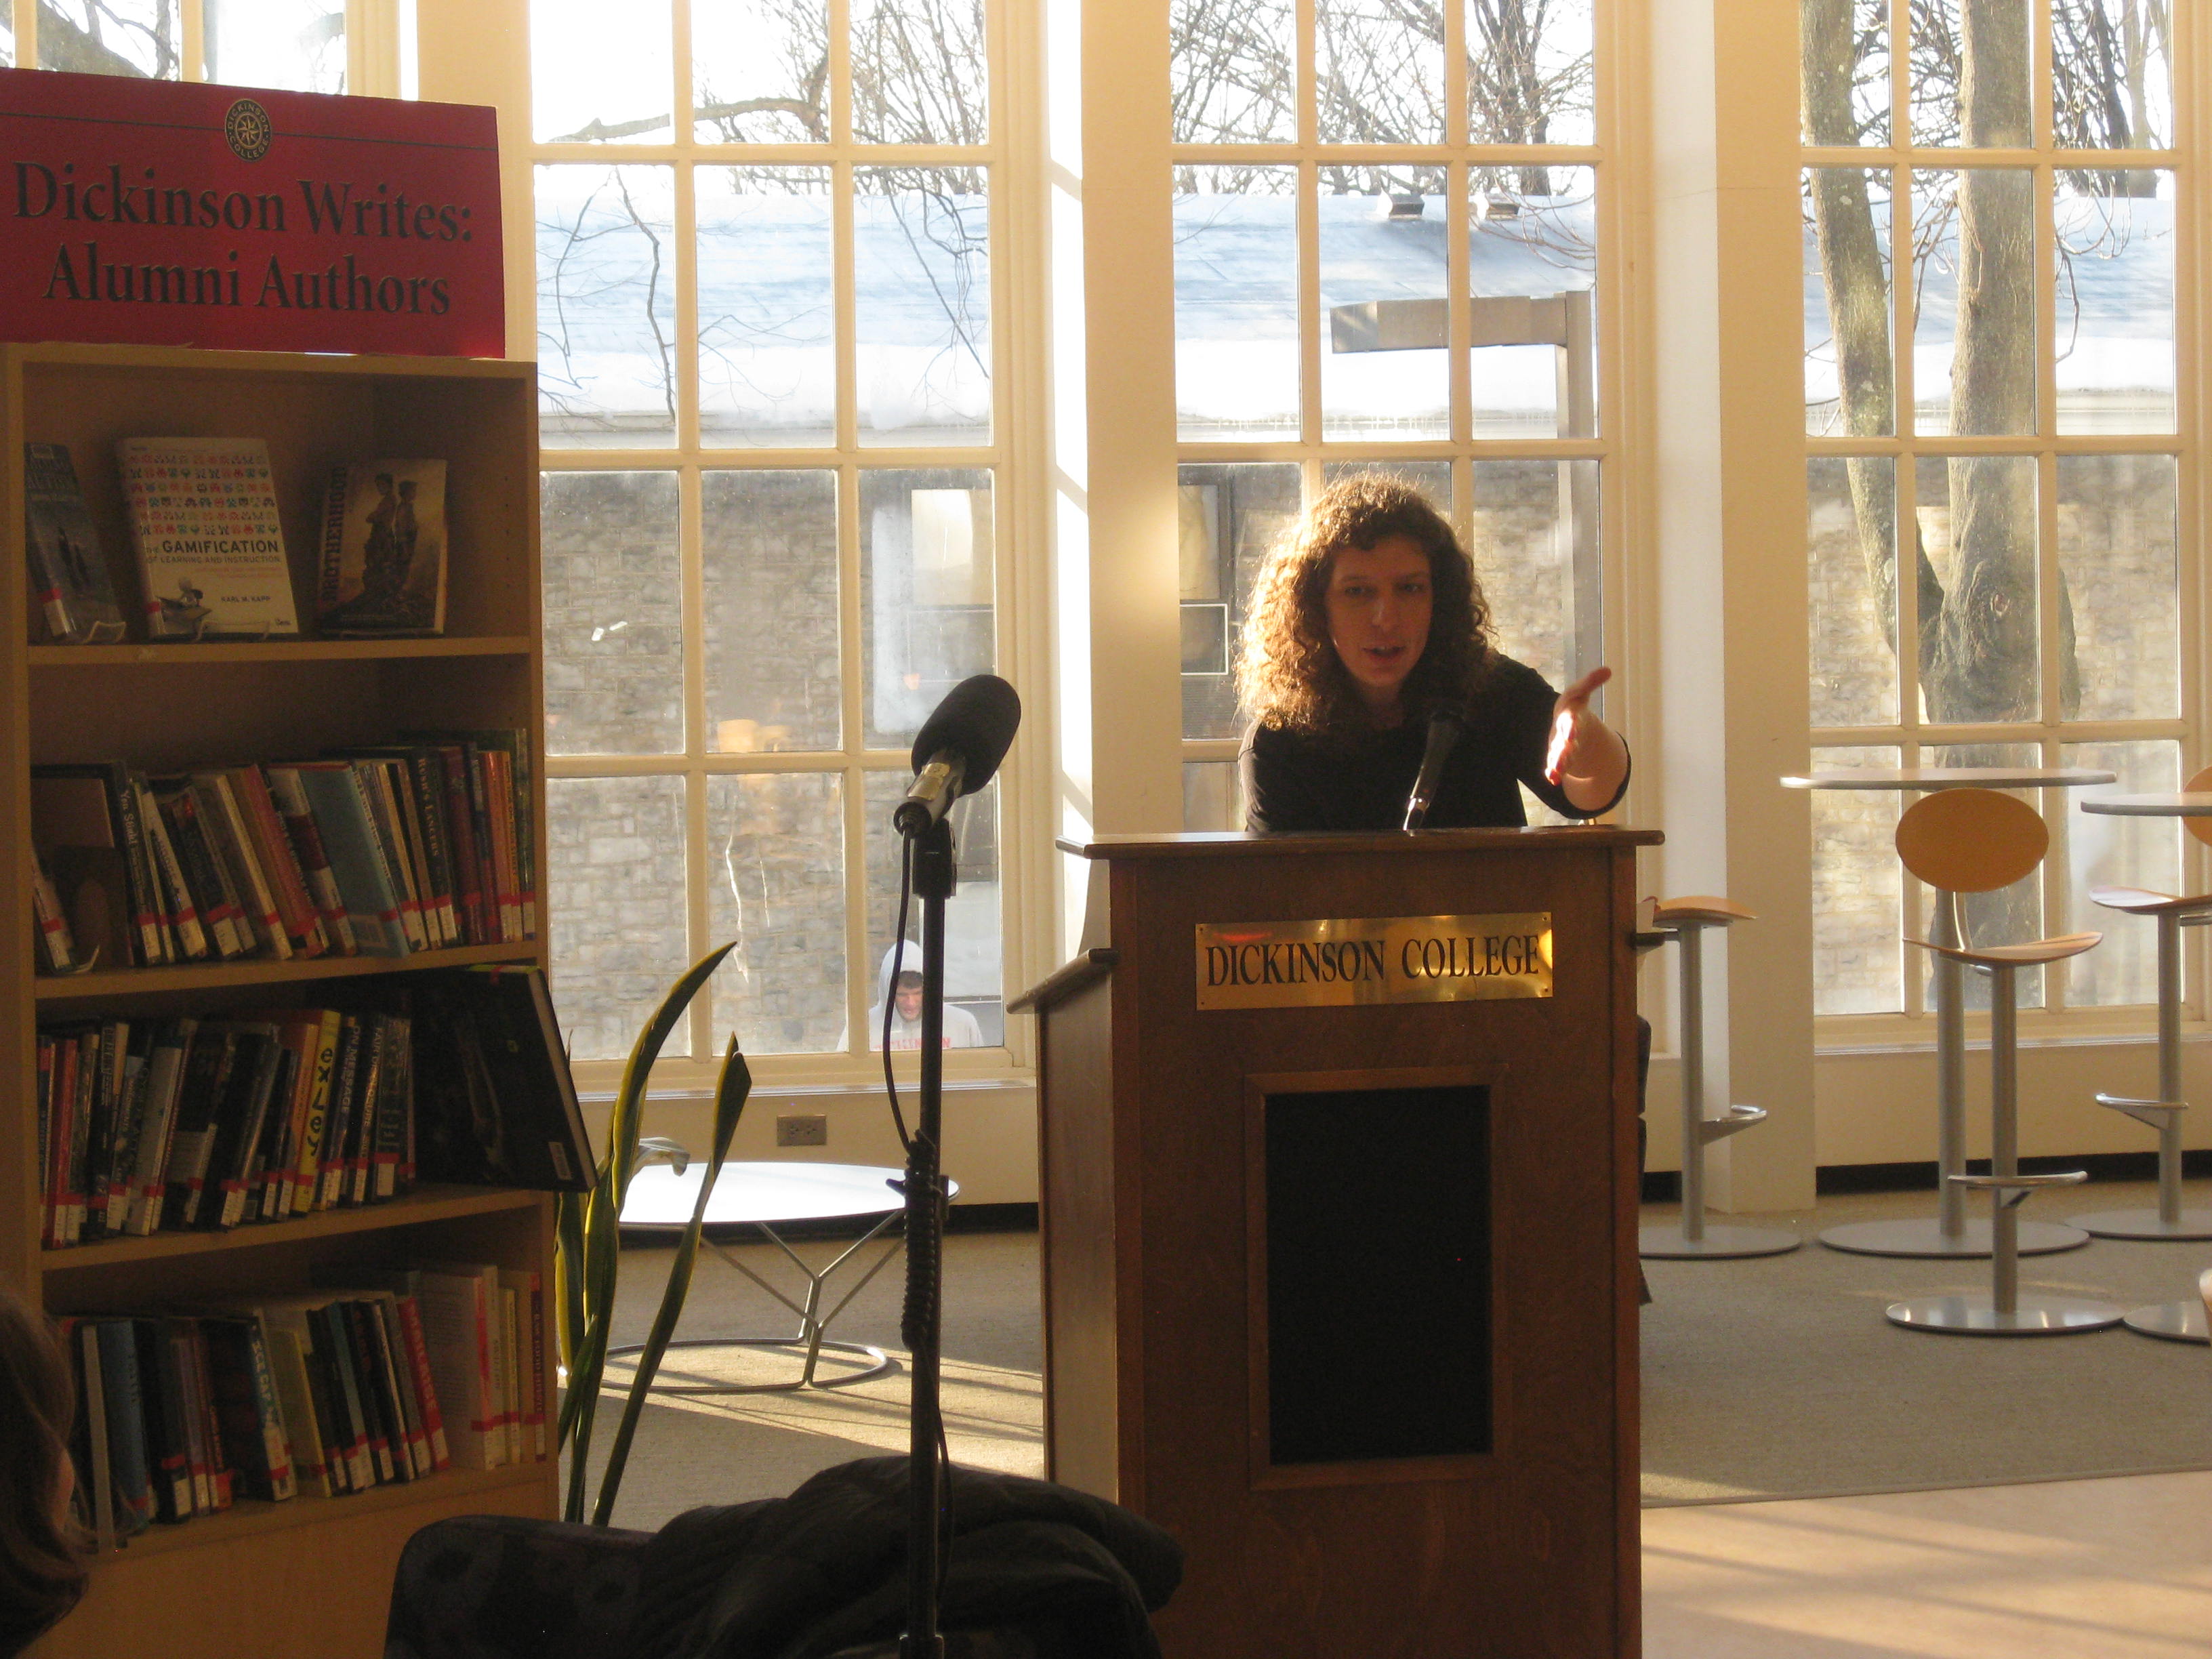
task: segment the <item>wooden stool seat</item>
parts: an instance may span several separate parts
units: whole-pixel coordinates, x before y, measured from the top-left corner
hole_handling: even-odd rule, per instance
[[[2176,896],[2128,886],[2100,886],[2088,889],[2088,896],[2101,907],[2137,915],[2189,915],[2199,912],[2212,912],[2212,895]]]
[[[1692,895],[1653,902],[1651,920],[1662,927],[1686,922],[1725,927],[1737,921],[1757,920],[1755,914],[1740,903],[1721,896]]]
[[[1979,947],[1964,946],[1953,947],[1911,938],[1905,942],[1968,965],[1989,968],[2043,965],[2081,954],[2101,942],[2102,933],[2092,932],[2058,936],[2021,944]]]

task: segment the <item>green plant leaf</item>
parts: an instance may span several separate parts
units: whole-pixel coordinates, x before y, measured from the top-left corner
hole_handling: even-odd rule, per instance
[[[572,1522],[581,1522],[590,1446],[611,1326],[619,1266],[619,1222],[622,1206],[637,1163],[637,1144],[647,1087],[653,1065],[690,1002],[735,945],[734,939],[704,956],[676,981],[635,1040],[625,1068],[610,1124],[608,1148],[597,1181],[585,1204],[580,1253],[580,1335],[569,1371],[569,1390],[562,1405],[562,1438],[568,1443],[569,1467],[564,1518]]]
[[[729,1040],[716,1091],[711,1154],[703,1170],[693,1213],[681,1235],[656,1318],[640,1355],[599,1487],[592,1524],[608,1526],[633,1440],[652,1383],[687,1298],[708,1203],[750,1093],[752,1078],[734,1035]]]

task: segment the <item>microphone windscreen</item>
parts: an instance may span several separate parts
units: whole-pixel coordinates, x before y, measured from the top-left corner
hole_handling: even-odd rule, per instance
[[[1018,730],[1021,714],[1018,695],[1007,681],[991,674],[978,674],[961,682],[947,694],[925,723],[915,742],[910,757],[913,769],[919,773],[940,750],[951,750],[961,755],[964,767],[959,791],[963,796],[981,790],[1000,764]]]

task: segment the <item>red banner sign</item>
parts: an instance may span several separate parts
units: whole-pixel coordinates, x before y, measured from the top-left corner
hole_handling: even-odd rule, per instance
[[[59,340],[334,352],[501,356],[505,352],[499,175],[495,112],[485,108],[21,70],[0,70],[0,338],[21,342]]]

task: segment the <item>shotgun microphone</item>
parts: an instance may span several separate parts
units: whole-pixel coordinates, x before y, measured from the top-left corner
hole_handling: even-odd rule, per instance
[[[1438,703],[1431,713],[1422,763],[1408,799],[1402,828],[1410,831],[1424,827],[1444,765],[1465,729],[1465,713],[1462,705],[1449,702]]]
[[[979,792],[996,772],[1018,728],[1021,712],[1018,695],[1006,681],[992,674],[980,674],[962,681],[947,694],[921,727],[910,753],[916,780],[894,813],[893,827],[903,835],[916,835],[937,823],[957,799]]]

